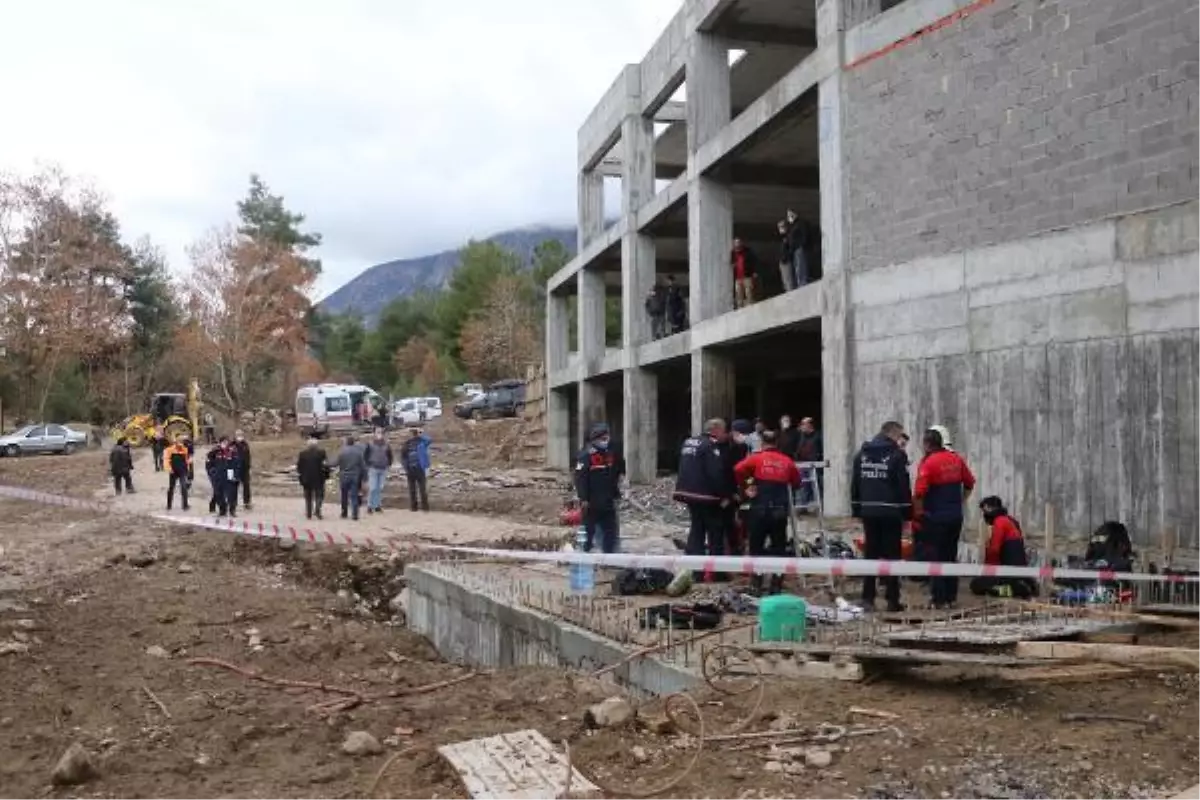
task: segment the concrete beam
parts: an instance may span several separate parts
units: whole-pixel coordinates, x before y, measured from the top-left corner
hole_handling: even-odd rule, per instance
[[[716,135],[706,140],[695,150],[694,165],[697,172],[706,173],[747,143],[781,115],[793,107],[804,94],[839,68],[836,48],[821,47],[805,58]]]
[[[845,27],[845,63],[852,66],[863,59],[921,30],[977,1],[973,0],[907,0],[882,13],[868,18],[861,24]],[[838,15],[839,25],[852,20],[857,14],[844,12]],[[862,15],[867,15],[869,8]]]
[[[638,230],[643,230],[655,224],[659,218],[678,207],[680,203],[686,202],[688,183],[686,174],[678,177],[660,191],[639,209],[637,210],[635,224]]]
[[[752,163],[725,163],[712,170],[713,176],[725,182],[742,186],[779,186],[816,189],[819,183],[819,170],[817,166],[792,166]],[[622,177],[625,166],[621,156],[609,155],[594,170],[605,177]],[[686,167],[681,165],[657,163],[654,168],[656,180],[674,180],[686,173]],[[812,103],[812,112],[816,111],[815,99]]]
[[[731,214],[731,228],[730,243],[735,235],[750,242],[775,241],[778,237],[776,222],[755,222],[733,223]],[[656,237],[685,239],[694,228],[682,222],[666,222],[655,227],[653,232]],[[765,259],[767,263],[762,267],[767,268],[774,259],[774,254],[759,252],[760,261]],[[729,248],[727,247],[721,260],[722,265],[728,265]],[[780,209],[779,218],[783,217],[786,206]],[[711,182],[724,187],[718,180]]]
[[[691,347],[695,350],[735,341],[822,317],[823,303],[821,286],[819,281],[796,290],[782,294],[715,318],[702,321],[694,325],[691,330]]]
[[[622,121],[630,111],[639,111],[636,107],[631,108],[631,99],[640,96],[640,66],[635,64],[625,66],[586,119],[578,134],[578,168],[580,172],[591,171],[620,139]]]
[[[626,220],[621,218],[588,243],[570,262],[552,276],[547,283],[548,292],[558,292],[562,286],[580,272],[588,268],[604,254],[618,245],[626,230]]]
[[[816,47],[816,30],[805,28],[792,28],[776,26],[731,22],[716,25],[713,29],[714,33],[734,44],[741,45],[783,45],[810,49]]]
[[[593,171],[587,171],[579,173],[578,184],[578,214],[577,237],[577,252],[581,252],[597,237],[602,233],[604,224],[604,197],[603,174]]]
[[[578,326],[577,337],[579,353],[586,370],[592,370],[592,363],[602,357],[605,346],[605,321],[606,311],[604,278],[600,273],[590,270],[584,270],[579,275],[578,311],[577,316]]]
[[[652,113],[654,123],[669,123],[686,122],[687,116],[686,103],[682,101],[668,101]]]
[[[695,152],[702,145],[711,140],[724,130],[731,118],[731,105],[730,66],[728,60],[728,44],[717,36],[698,32],[691,37],[687,63],[688,102],[687,139],[689,152]]]
[[[651,323],[645,308],[645,300],[656,280],[655,246],[653,237],[633,231],[622,238],[621,296],[622,300],[622,339],[624,348],[631,348],[651,339]]]

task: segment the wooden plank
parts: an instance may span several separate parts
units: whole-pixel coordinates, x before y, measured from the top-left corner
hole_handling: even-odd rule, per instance
[[[1200,651],[1186,648],[1157,647],[1129,645],[1091,644],[1075,642],[1047,642],[1023,641],[1016,644],[1015,651],[1017,656],[1088,661],[1123,664],[1173,666],[1200,671]]]
[[[511,733],[465,741],[439,747],[438,751],[457,772],[471,797],[508,798],[533,798],[556,797],[561,792],[566,772],[566,760],[539,731],[528,729]],[[600,797],[600,791],[576,770],[572,772],[571,797]]]
[[[1094,608],[1085,606],[1067,607],[1044,603],[1026,602],[1026,606],[1031,609],[1043,609],[1061,612],[1066,611],[1078,617],[1086,617],[1099,620],[1109,620],[1113,622],[1124,620],[1159,626],[1186,629],[1200,627],[1200,622],[1195,607],[1185,612],[1188,615],[1176,617],[1157,614]],[[1169,613],[1168,609],[1175,607],[1145,607],[1149,610],[1152,609]]]
[[[1030,663],[1030,659],[1024,659],[1004,654],[959,652],[930,649],[923,650],[873,646],[807,646],[802,649],[787,650],[785,646],[756,644],[746,647],[752,652],[766,654],[794,655],[800,658],[816,655],[833,657],[847,657],[862,661],[894,661],[918,663],[939,663],[993,666],[1016,666]],[[810,665],[823,662],[809,661]],[[762,660],[772,663],[769,657]]]
[[[1138,641],[1138,635],[1135,633],[1129,633],[1107,632],[1098,631],[1096,632],[1085,632],[1079,635],[1078,641],[1083,642],[1097,644],[1116,644],[1135,645]]]
[[[1133,667],[1109,664],[1094,663],[1090,664],[1054,664],[1053,666],[1008,668],[1000,670],[996,675],[1000,679],[1011,682],[1073,683],[1080,682],[1089,683],[1097,681],[1116,679],[1137,674],[1137,670]]]
[[[756,661],[758,672],[746,663],[731,664],[727,669],[728,674],[741,675],[753,675],[761,673],[762,675],[783,678],[804,678],[837,680],[854,682],[862,680],[864,675],[862,664],[853,661],[847,662],[817,661],[798,661],[794,659],[781,659],[774,661],[759,657]]]

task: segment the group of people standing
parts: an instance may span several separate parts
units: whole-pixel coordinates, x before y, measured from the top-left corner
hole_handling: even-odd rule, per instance
[[[784,218],[777,223],[779,241],[778,268],[782,292],[788,292],[806,285],[812,280],[811,255],[814,237],[811,233],[808,224],[796,214],[795,210],[788,209]],[[730,256],[730,268],[733,274],[734,296],[734,308],[743,308],[755,302],[770,291],[763,285],[770,276],[760,274],[760,260],[756,252],[739,237],[733,240]]]
[[[364,500],[368,514],[383,513],[382,497],[388,474],[397,460],[383,429],[378,428],[368,443],[359,444],[354,435],[347,435],[331,466],[318,439],[311,438],[297,459],[296,470],[304,495],[306,517],[322,519],[326,483],[337,467],[341,518],[358,520]],[[412,428],[400,448],[399,462],[408,483],[411,511],[428,511],[427,472],[430,466],[430,437],[418,428]]]
[[[673,276],[668,276],[663,284],[656,282],[645,300],[645,308],[651,322],[652,338],[656,340],[681,332],[687,328],[688,319],[687,310],[687,300],[681,288],[676,284]]]

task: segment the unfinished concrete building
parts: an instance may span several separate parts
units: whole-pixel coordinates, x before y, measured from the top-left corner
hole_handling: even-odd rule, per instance
[[[632,480],[646,480],[672,465],[680,440],[709,416],[816,417],[832,467],[826,479],[826,507],[847,512],[847,466],[857,445],[893,417],[915,432],[937,422],[949,426],[987,494],[1001,494],[1017,514],[1038,524],[1049,506],[1061,531],[1082,535],[1106,519],[1122,519],[1143,544],[1174,528],[1182,546],[1197,546],[1197,353],[1197,0],[687,0],[642,61],[625,67],[579,130],[579,255],[547,283],[547,460],[564,468],[589,422],[607,419],[623,439]],[[819,233],[818,280],[734,311],[729,246],[736,235],[760,252],[764,272],[775,270],[776,222],[792,207]],[[690,329],[654,341],[643,301],[654,283],[670,275],[688,290]],[[605,329],[608,297],[620,297],[620,334]],[[604,208],[605,179],[620,181],[620,211]]]

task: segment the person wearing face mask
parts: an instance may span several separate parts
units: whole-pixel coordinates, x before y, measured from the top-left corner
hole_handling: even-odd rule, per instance
[[[780,418],[779,429],[777,437],[778,447],[778,451],[796,461],[796,455],[799,444],[799,431],[792,426],[792,420],[790,416],[785,414]]]
[[[242,503],[245,510],[252,510],[250,481],[251,477],[251,455],[250,446],[242,430],[236,430],[233,447],[237,454],[240,463],[239,474],[241,487]]]
[[[1001,499],[997,496],[984,497],[979,506],[985,521],[991,528],[991,535],[985,550],[984,563],[988,565],[1023,567],[1028,566],[1028,558],[1020,524],[1010,516]],[[980,576],[971,580],[969,585],[971,593],[979,596],[991,594],[1027,599],[1037,594],[1036,583],[1030,579],[1020,578]]]
[[[898,444],[904,429],[897,421],[887,421],[874,438],[862,444],[854,458],[850,479],[850,497],[853,516],[863,523],[866,558],[892,561],[901,559],[903,526],[911,511],[912,497],[906,468],[907,460]],[[902,612],[899,578],[887,576],[884,580],[888,612]],[[877,577],[871,576],[863,578],[862,603],[868,609],[873,608],[876,600]]]
[[[681,449],[678,474],[672,498],[688,507],[690,522],[686,554],[718,556],[725,554],[726,538],[726,509],[733,503],[732,467],[726,460],[729,446],[725,423],[722,419],[715,418],[705,422],[704,433],[686,439]]]
[[[581,504],[586,532],[585,552],[592,552],[597,531],[600,535],[600,545],[603,553],[616,553],[619,545],[619,522],[617,505],[620,498],[620,479],[625,473],[625,461],[612,447],[610,429],[605,422],[593,424],[589,433],[589,444],[578,455],[575,470],[575,488]]]

